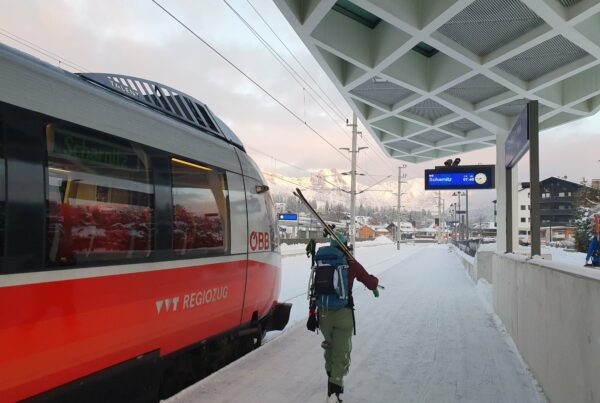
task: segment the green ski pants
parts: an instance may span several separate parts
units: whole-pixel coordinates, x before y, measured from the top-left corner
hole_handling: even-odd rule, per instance
[[[343,387],[343,377],[348,374],[350,363],[350,357],[352,346],[353,320],[352,310],[349,308],[343,308],[339,310],[319,310],[319,327],[325,339],[322,343],[322,348],[324,349],[325,367],[326,371],[330,374],[328,381]]]

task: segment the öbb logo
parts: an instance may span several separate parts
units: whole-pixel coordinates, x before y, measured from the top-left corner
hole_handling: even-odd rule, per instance
[[[249,239],[250,249],[253,251],[266,251],[270,250],[270,237],[268,232],[260,232],[252,231]]]

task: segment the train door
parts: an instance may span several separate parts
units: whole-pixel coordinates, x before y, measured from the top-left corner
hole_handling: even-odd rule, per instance
[[[246,286],[248,262],[248,217],[246,205],[246,198],[244,186],[244,179],[241,175],[227,171],[227,178],[229,190],[230,223],[231,254],[239,257],[236,261],[239,267],[243,268],[244,288],[244,296],[246,291]],[[243,319],[242,317],[243,295],[240,307],[239,316],[240,324]]]
[[[253,314],[257,314],[259,319],[263,317],[268,313],[279,296],[280,284],[280,266],[279,241],[277,227],[275,207],[269,192],[264,188],[264,184],[252,178],[245,177],[247,211],[248,215],[248,267],[246,292],[242,322],[246,323],[251,321]]]

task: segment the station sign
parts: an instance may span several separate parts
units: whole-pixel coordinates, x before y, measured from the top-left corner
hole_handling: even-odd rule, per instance
[[[295,221],[298,219],[298,215],[297,214],[289,213],[278,214],[278,219],[282,221]]]
[[[525,153],[529,150],[532,125],[533,121],[538,119],[538,101],[529,101],[518,117],[507,138],[505,144],[505,167],[508,169],[512,168],[518,163]]]
[[[425,169],[425,190],[464,190],[487,189],[494,189],[494,183],[495,169],[494,165],[473,165],[469,166],[436,167],[435,169]]]

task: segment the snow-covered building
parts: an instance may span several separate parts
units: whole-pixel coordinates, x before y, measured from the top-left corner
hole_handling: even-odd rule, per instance
[[[575,195],[582,185],[569,181],[563,178],[553,177],[548,178],[540,181],[540,192],[541,196],[540,205],[540,218],[542,238],[548,242],[556,240],[564,240],[572,238],[574,231]],[[531,236],[530,227],[531,219],[530,212],[531,208],[529,183],[522,183],[518,194],[519,234],[519,241],[528,242]]]
[[[531,233],[530,228],[531,217],[530,214],[531,207],[530,198],[530,192],[529,183],[523,183],[518,193],[518,207],[519,223],[518,232],[519,240],[523,242],[529,242]]]

